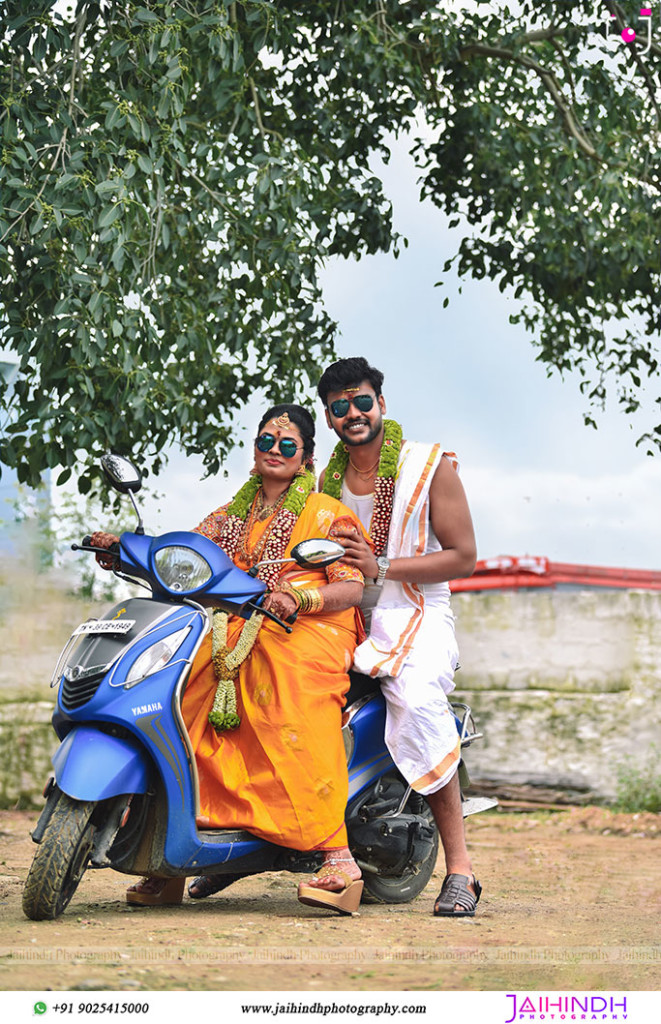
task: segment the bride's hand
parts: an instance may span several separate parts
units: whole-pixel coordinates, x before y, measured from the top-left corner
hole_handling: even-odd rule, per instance
[[[108,549],[114,543],[119,542],[119,537],[113,534],[101,531],[97,531],[91,534],[90,540],[91,546]],[[116,565],[116,559],[111,555],[105,557],[97,552],[96,557],[97,562],[102,568],[110,570]]]
[[[291,595],[280,592],[272,592],[264,600],[263,605],[266,609],[276,615],[281,619],[285,620],[297,611],[297,604],[295,599]]]

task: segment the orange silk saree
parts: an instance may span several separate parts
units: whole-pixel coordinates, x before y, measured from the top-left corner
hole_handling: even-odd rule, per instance
[[[341,733],[341,712],[349,683],[348,674],[358,636],[357,609],[300,616],[291,634],[264,618],[253,649],[240,668],[236,682],[238,711],[241,721],[237,729],[217,734],[208,721],[217,683],[211,657],[211,634],[207,635],[193,665],[181,708],[196,757],[200,790],[200,815],[209,817],[210,827],[241,828],[272,842],[298,850],[343,847],[347,842],[344,818],[348,789],[346,758]],[[310,537],[327,537],[336,523],[359,525],[347,508],[327,495],[312,493],[294,528],[285,556],[297,542]],[[285,564],[281,573],[295,586],[321,587],[337,579],[363,581],[360,572],[336,563],[327,570],[305,570]],[[214,522],[225,513],[222,508],[202,522],[198,530],[214,540]],[[229,617],[228,644],[233,647],[245,620]],[[248,547],[253,548],[269,521],[254,524]],[[235,562],[242,569],[248,568],[239,559]]]

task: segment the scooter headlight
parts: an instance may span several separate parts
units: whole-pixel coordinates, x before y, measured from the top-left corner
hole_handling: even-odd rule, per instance
[[[128,673],[124,686],[128,689],[144,679],[165,667],[173,657],[190,631],[190,626],[186,626],[173,634],[155,642],[138,657]]]
[[[166,588],[177,593],[194,592],[210,580],[213,574],[211,568],[205,558],[189,547],[177,545],[172,545],[161,548],[154,554],[154,567],[159,580]]]

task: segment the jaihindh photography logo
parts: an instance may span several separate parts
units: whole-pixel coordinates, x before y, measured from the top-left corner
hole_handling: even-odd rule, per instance
[[[504,1024],[522,1021],[622,1021],[628,1019],[627,997],[604,996],[591,994],[577,995],[560,995],[556,993],[531,996],[507,993],[505,998],[510,1001],[507,1008],[508,1015],[504,1020]]]

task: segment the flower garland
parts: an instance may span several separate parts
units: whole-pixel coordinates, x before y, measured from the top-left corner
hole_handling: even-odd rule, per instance
[[[313,473],[302,468],[291,482],[283,504],[275,516],[266,542],[260,554],[260,559],[269,560],[282,558],[296,523],[305,506],[309,494],[315,489],[316,481]],[[214,538],[233,561],[239,547],[242,536],[262,482],[260,475],[253,475],[241,488],[226,508],[226,516],[217,523],[218,535]],[[258,572],[258,576],[272,591],[278,583],[281,567],[277,565],[263,565]]]
[[[217,686],[212,708],[207,719],[217,732],[235,728],[240,724],[235,683],[241,665],[251,652],[264,616],[256,613],[247,620],[233,649],[227,645],[228,614],[217,608],[214,612],[212,640],[212,660],[217,680]],[[271,524],[267,526],[261,543],[250,553],[253,562],[282,558],[296,523],[305,506],[308,497],[317,484],[312,471],[301,468],[293,478],[282,502],[277,502]],[[241,545],[248,554],[247,541],[243,534],[252,530],[262,478],[255,473],[240,489],[224,510],[225,516],[215,518],[213,539],[233,561]],[[280,564],[260,566],[258,576],[271,591],[278,585],[281,568]],[[200,528],[203,535],[208,531]]]
[[[253,647],[264,616],[256,613],[247,620],[233,649],[227,646],[228,614],[216,608],[213,613],[212,660],[218,682],[212,709],[208,716],[208,720],[217,733],[236,728],[241,722],[238,714],[235,682],[240,666],[250,653]]]
[[[385,419],[384,424],[384,435],[374,488],[374,508],[369,532],[375,546],[375,553],[378,557],[386,548],[392,514],[394,491],[403,433],[400,425],[396,421]],[[349,450],[341,440],[336,446],[332,454],[326,471],[323,492],[340,501],[344,478],[349,461]]]

